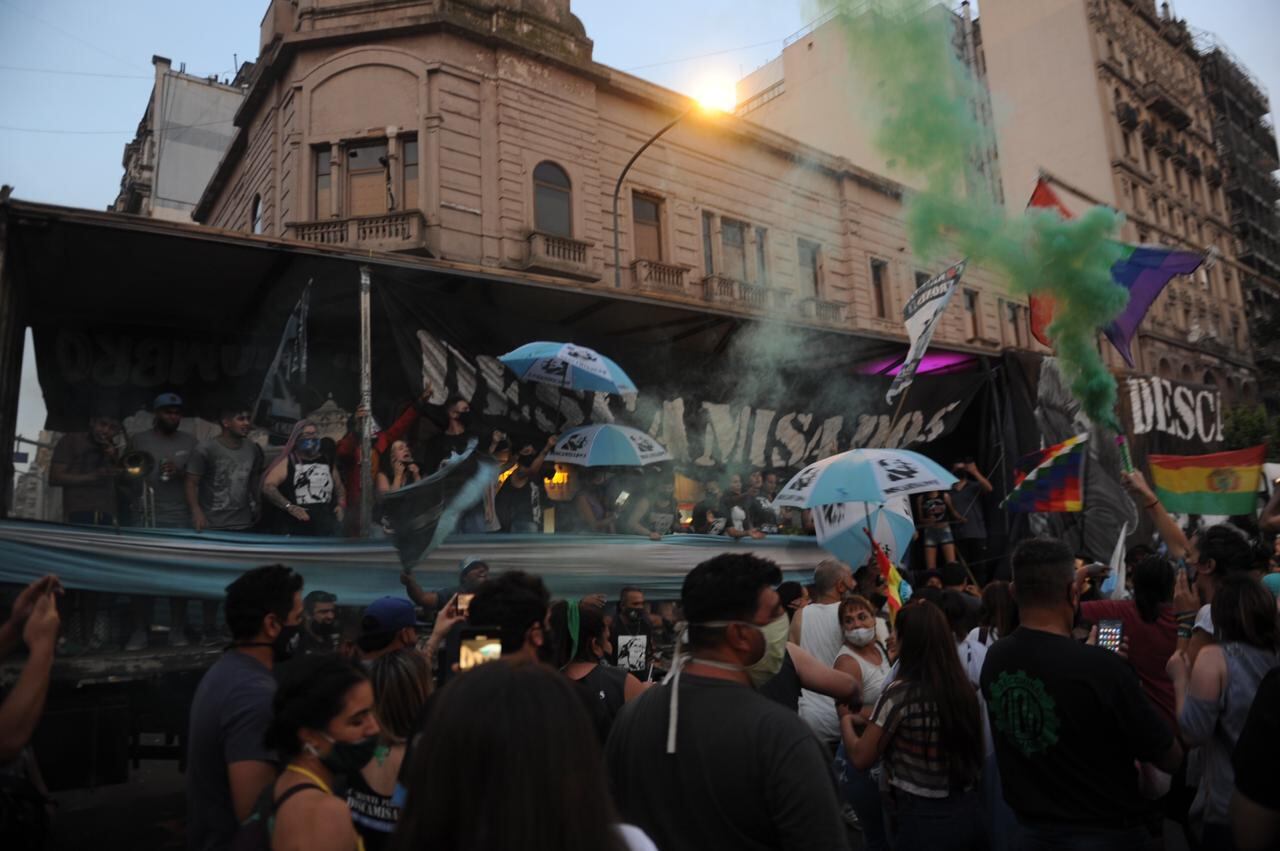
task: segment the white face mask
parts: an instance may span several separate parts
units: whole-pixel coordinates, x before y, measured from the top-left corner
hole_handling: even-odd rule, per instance
[[[876,632],[874,628],[868,627],[844,631],[844,638],[851,644],[858,647],[862,647],[871,644],[875,639]]]

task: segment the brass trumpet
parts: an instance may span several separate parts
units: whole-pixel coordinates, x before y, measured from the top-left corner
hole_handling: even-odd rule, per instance
[[[138,449],[132,449],[120,457],[118,478],[127,483],[141,483],[140,504],[143,528],[155,528],[155,499],[154,486],[147,480],[156,467],[156,461],[152,454]]]
[[[150,475],[156,467],[155,458],[149,453],[142,450],[135,449],[127,452],[122,456],[119,465],[121,469],[120,476],[129,480],[135,480],[144,479]]]

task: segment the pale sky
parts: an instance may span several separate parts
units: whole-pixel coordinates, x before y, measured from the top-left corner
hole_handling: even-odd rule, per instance
[[[97,209],[112,203],[120,185],[122,148],[132,138],[152,87],[151,55],[160,54],[198,75],[231,75],[237,62],[256,57],[260,21],[267,8],[267,0],[222,0],[199,3],[183,0],[0,0],[0,183],[13,184],[17,198]],[[808,0],[576,0],[571,4],[595,44],[595,60],[688,93],[707,75],[736,80],[779,54],[784,38],[804,26],[815,3]],[[1177,0],[1173,10],[1195,27],[1216,32],[1271,93],[1280,93],[1280,53],[1274,46],[1280,31],[1280,0]],[[32,367],[19,414],[19,431],[34,437],[44,417]]]

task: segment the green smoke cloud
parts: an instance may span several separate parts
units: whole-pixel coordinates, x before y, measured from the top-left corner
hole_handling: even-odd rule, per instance
[[[820,0],[820,12],[836,12],[835,22],[846,31],[856,78],[864,82],[875,105],[876,147],[897,167],[923,181],[922,191],[908,193],[905,221],[912,249],[928,262],[959,254],[1006,279],[1012,293],[1052,295],[1058,306],[1049,331],[1073,393],[1094,423],[1115,423],[1116,384],[1097,349],[1098,331],[1124,310],[1129,293],[1111,279],[1110,270],[1123,248],[1115,241],[1121,219],[1115,211],[1097,206],[1079,218],[1064,222],[1055,212],[1036,210],[1012,217],[985,192],[985,182],[973,163],[972,154],[988,144],[987,133],[972,113],[978,84],[954,53],[950,13],[927,0]]]

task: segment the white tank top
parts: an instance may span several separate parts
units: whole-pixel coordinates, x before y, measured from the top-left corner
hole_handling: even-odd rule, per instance
[[[836,657],[851,656],[857,663],[860,669],[862,682],[861,689],[861,699],[864,706],[873,708],[880,695],[891,670],[891,666],[884,649],[880,647],[881,662],[878,666],[870,663],[865,660],[846,645],[842,645]]]
[[[811,604],[802,609],[800,645],[824,665],[832,666],[843,644],[843,637],[839,619],[839,603]],[[833,698],[806,689],[802,689],[798,705],[799,715],[823,742],[834,742],[840,738],[839,722]]]

